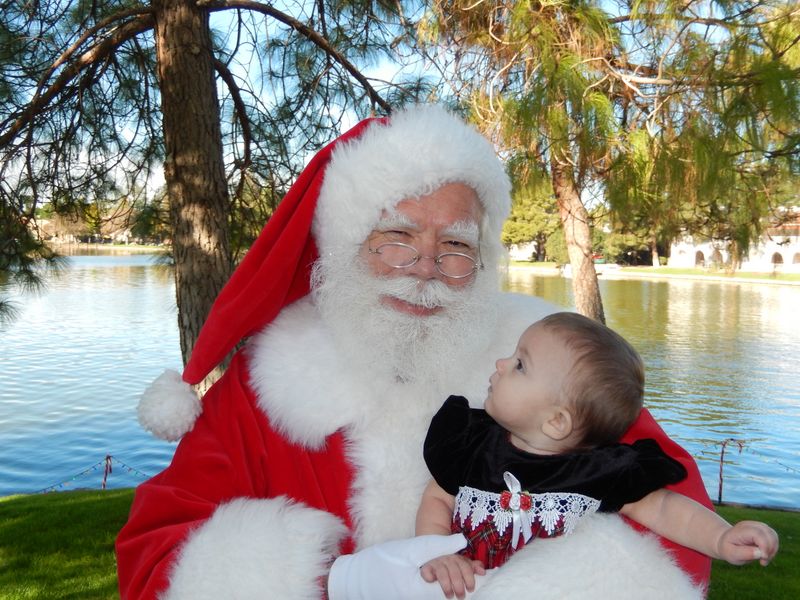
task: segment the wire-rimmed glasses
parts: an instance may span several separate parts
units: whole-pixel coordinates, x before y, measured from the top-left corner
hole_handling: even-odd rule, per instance
[[[453,279],[462,279],[471,276],[478,270],[484,268],[481,261],[467,254],[455,252],[447,252],[434,256],[425,256],[420,254],[417,249],[410,245],[398,242],[387,242],[379,245],[374,249],[369,247],[369,253],[377,255],[383,263],[390,267],[398,269],[409,268],[423,258],[430,258],[434,261],[437,271],[444,276]]]

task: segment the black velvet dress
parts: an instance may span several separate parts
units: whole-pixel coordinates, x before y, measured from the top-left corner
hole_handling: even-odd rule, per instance
[[[463,532],[469,542],[463,553],[482,562],[486,568],[493,568],[505,562],[514,551],[530,540],[539,537],[552,537],[570,532],[581,518],[596,511],[616,512],[625,504],[639,500],[651,492],[687,477],[684,467],[664,453],[653,439],[639,440],[631,444],[613,444],[589,450],[556,455],[535,455],[516,448],[510,441],[509,434],[482,409],[471,409],[464,397],[451,395],[433,418],[425,441],[424,456],[430,472],[441,487],[456,498],[452,527],[453,532]]]

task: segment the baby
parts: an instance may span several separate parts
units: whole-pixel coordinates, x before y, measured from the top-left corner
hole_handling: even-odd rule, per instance
[[[463,532],[469,544],[460,554],[438,557],[421,566],[422,577],[429,582],[438,581],[447,598],[461,598],[475,587],[475,575],[501,565],[530,539],[570,533],[582,518],[595,512],[618,512],[664,537],[705,554],[737,565],[757,559],[766,566],[778,550],[778,534],[763,522],[742,521],[733,526],[696,501],[663,488],[686,477],[685,468],[662,452],[655,440],[640,440],[631,445],[617,443],[639,414],[643,404],[644,369],[639,355],[623,338],[602,324],[575,313],[555,313],[533,324],[522,335],[512,356],[497,361],[483,409],[470,409],[465,398],[451,395],[433,419],[425,442],[424,457],[433,476],[424,493],[417,515],[416,535]]]

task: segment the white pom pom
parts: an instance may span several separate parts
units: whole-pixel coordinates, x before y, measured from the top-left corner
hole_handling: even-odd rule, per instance
[[[147,430],[157,437],[169,441],[176,441],[192,428],[202,409],[201,401],[191,386],[182,380],[181,375],[175,370],[166,370],[148,387],[141,397],[137,410],[139,423]]]

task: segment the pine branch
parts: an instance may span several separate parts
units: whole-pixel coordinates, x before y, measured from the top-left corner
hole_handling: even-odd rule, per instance
[[[108,57],[120,46],[134,37],[154,27],[154,19],[152,13],[147,13],[114,29],[110,34],[91,47],[66,66],[52,84],[46,87],[41,83],[39,89],[32,99],[13,121],[6,131],[0,134],[0,148],[4,147],[13,141],[18,133],[32,122],[35,116],[44,110],[53,99],[63,92],[67,85],[83,74],[85,70],[90,68],[96,63]],[[54,72],[57,66],[64,63],[64,56],[74,51],[75,45],[55,62],[49,73]]]
[[[212,11],[218,11],[232,8],[256,11],[271,17],[287,25],[305,37],[346,69],[363,87],[373,104],[377,104],[387,113],[391,113],[391,107],[377,92],[357,67],[335,48],[331,44],[323,35],[295,18],[272,7],[252,0],[198,0],[197,5],[207,8]]]

